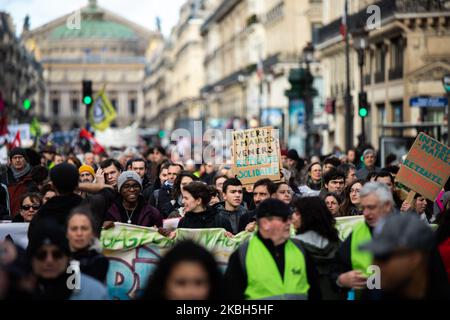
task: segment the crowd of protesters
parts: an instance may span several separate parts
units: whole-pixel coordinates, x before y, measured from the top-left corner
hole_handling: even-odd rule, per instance
[[[129,149],[115,157],[90,153],[62,155],[50,146],[38,152],[17,147],[9,152],[9,164],[1,170],[0,213],[2,220],[13,223],[28,222],[28,245],[25,249],[8,238],[1,243],[2,255],[0,261],[0,299],[109,299],[105,285],[109,262],[103,255],[99,240],[102,229],[112,228],[117,222],[146,227],[155,227],[165,237],[175,237],[174,227],[166,227],[165,221],[176,221],[177,228],[223,228],[225,236],[231,238],[243,231],[256,233],[232,254],[224,275],[219,269],[211,253],[191,242],[180,242],[160,260],[140,298],[147,299],[355,299],[415,299],[450,298],[450,214],[449,207],[450,191],[448,183],[434,204],[418,193],[411,202],[405,201],[406,192],[396,186],[395,178],[400,166],[391,164],[382,169],[376,166],[378,154],[372,149],[363,150],[360,162],[356,150],[350,150],[343,156],[314,157],[306,161],[294,150],[282,150],[282,182],[260,179],[249,189],[234,177],[230,165],[173,161],[164,148],[158,146],[141,153],[134,149]],[[363,217],[346,239],[340,239],[336,224],[336,217]],[[381,267],[381,290],[367,289],[368,269],[373,263]],[[74,290],[67,287],[70,275],[66,271],[69,266],[81,269],[81,289]],[[435,234],[427,224],[438,224]]]

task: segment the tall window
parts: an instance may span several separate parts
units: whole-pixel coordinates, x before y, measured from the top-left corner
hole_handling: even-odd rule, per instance
[[[398,79],[402,78],[403,74],[404,52],[404,45],[405,41],[402,37],[398,37],[398,38],[392,40],[391,43],[391,50],[390,63],[389,78],[392,79]]]
[[[403,121],[403,103],[402,101],[398,101],[396,102],[392,102],[393,122],[398,123],[402,123]],[[399,130],[394,130],[394,135],[397,136],[401,136],[402,134],[402,130],[398,129]]]
[[[71,100],[72,112],[74,115],[78,115],[79,111],[79,101],[77,99],[73,99]]]
[[[54,116],[58,116],[59,115],[59,111],[60,103],[59,99],[52,99],[52,112]]]
[[[111,105],[113,106],[116,111],[117,111],[117,100],[116,99],[112,99],[111,101]]]
[[[375,60],[375,73],[376,71],[375,78],[375,82],[377,83],[386,81],[385,80],[385,53],[385,49],[383,44],[381,44],[377,46]]]
[[[322,26],[322,24],[320,23],[313,23],[311,27],[312,33],[312,43],[313,45],[317,43],[319,38],[319,31]]]
[[[131,115],[135,115],[136,113],[136,101],[135,99],[131,99],[129,102],[129,107],[130,113]]]

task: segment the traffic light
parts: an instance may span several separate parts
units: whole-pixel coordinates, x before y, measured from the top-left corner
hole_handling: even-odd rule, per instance
[[[92,94],[92,81],[88,80],[83,80],[82,85],[83,89],[82,91],[83,97],[82,95],[82,100],[85,105],[89,106],[91,105],[93,101]]]
[[[359,94],[359,115],[361,118],[365,118],[367,117],[369,112],[369,108],[367,100],[367,94],[366,92],[362,92],[360,93]]]
[[[28,111],[31,107],[31,103],[30,99],[25,99],[23,102],[23,108]]]

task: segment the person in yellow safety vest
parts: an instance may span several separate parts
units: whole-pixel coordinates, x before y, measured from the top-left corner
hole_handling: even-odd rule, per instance
[[[354,289],[358,292],[366,287],[367,278],[371,274],[367,268],[372,264],[373,257],[370,253],[359,249],[359,246],[366,243],[372,239],[373,229],[381,223],[383,219],[394,211],[394,202],[392,194],[386,185],[376,182],[369,182],[364,185],[360,192],[361,206],[365,220],[354,226],[352,232],[341,245],[337,253],[332,267],[331,278],[332,283],[335,283],[340,290],[345,290]]]
[[[228,296],[232,299],[246,299],[259,300],[263,299],[320,300],[321,296],[317,272],[310,257],[305,251],[298,240],[290,238],[291,217],[288,205],[278,199],[270,198],[262,202],[256,210],[258,231],[251,239],[243,244],[231,255],[225,275]]]

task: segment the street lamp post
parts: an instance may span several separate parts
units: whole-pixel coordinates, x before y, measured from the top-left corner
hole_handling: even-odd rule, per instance
[[[241,74],[239,74],[238,77],[238,81],[240,85],[242,88],[242,120],[244,120],[245,124],[247,121],[247,106],[246,91],[247,83],[246,85],[247,78],[245,75]]]
[[[313,112],[312,93],[313,80],[312,75],[310,69],[310,65],[314,60],[314,49],[313,45],[309,42],[303,50],[302,55],[302,60],[306,65],[306,71],[305,75],[306,85],[303,87],[308,89],[307,92],[302,93],[304,99],[305,107],[305,119],[306,139],[305,152],[308,157],[311,156],[311,150],[312,148],[310,139],[311,140],[313,124],[313,118],[314,116]]]
[[[345,144],[347,150],[353,147],[353,119],[352,98],[350,92],[350,56],[349,39],[349,35],[346,29],[345,34],[345,55],[346,77],[346,82],[345,105],[345,121],[346,125],[345,136]],[[348,17],[348,0],[345,0],[345,17]]]
[[[359,98],[359,108],[360,110],[359,115],[361,119],[362,131],[362,142],[363,146],[366,142],[365,125],[365,119],[367,115],[367,106],[365,104],[367,103],[366,98],[366,94],[364,90],[364,77],[363,73],[365,61],[365,51],[368,46],[368,33],[362,28],[352,34],[353,39],[353,43],[354,47],[358,54],[358,63],[360,71],[360,85],[361,83]],[[366,109],[361,109],[365,107]]]

